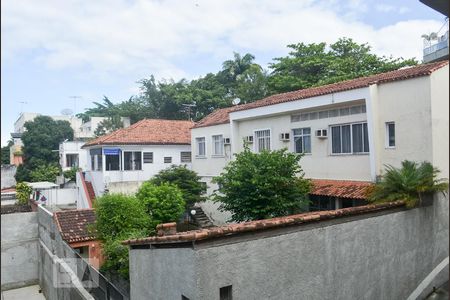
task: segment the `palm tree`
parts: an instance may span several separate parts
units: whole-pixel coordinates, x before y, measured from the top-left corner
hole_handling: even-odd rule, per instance
[[[369,201],[376,202],[386,202],[401,200],[405,200],[407,207],[414,207],[423,202],[425,195],[437,192],[447,192],[449,186],[446,180],[437,178],[440,172],[437,168],[433,167],[431,163],[427,162],[423,162],[419,165],[418,163],[406,160],[401,163],[402,167],[399,169],[389,165],[386,168],[386,174],[383,175],[381,180],[377,183],[369,195]]]
[[[239,53],[233,52],[234,58],[233,60],[227,60],[223,62],[222,67],[222,71],[230,76],[232,81],[235,81],[237,76],[245,72],[252,65],[255,58],[252,54],[247,53],[242,58]]]

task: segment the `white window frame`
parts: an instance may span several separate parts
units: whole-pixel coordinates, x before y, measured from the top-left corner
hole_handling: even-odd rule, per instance
[[[269,151],[273,150],[273,146],[272,131],[270,128],[265,128],[261,129],[257,129],[253,130],[253,151],[256,153],[260,153],[260,151],[258,151],[258,148],[259,142],[256,137],[256,132],[261,131],[269,131],[269,145],[270,149],[268,149]]]
[[[202,137],[196,137],[195,140],[195,145],[196,149],[195,157],[198,158],[206,158],[207,152],[207,148],[206,137],[204,136],[200,136]],[[199,139],[203,139],[204,143],[204,154],[202,155],[199,154],[199,145],[198,141]]]
[[[395,149],[396,147],[396,143],[395,126],[395,122],[393,121],[389,121],[391,122],[385,122],[385,148],[388,149]],[[390,125],[393,124],[394,126],[394,146],[390,146],[389,143],[389,125]]]
[[[122,150],[122,170],[125,171],[143,171],[143,151],[141,150]],[[131,152],[132,154],[132,161],[131,166],[132,168],[128,170],[126,169],[125,168],[125,152]],[[135,159],[135,152],[140,152],[141,154],[141,164],[140,162],[141,169],[137,169],[136,170],[135,165],[133,162]]]
[[[370,153],[370,146],[369,147],[369,151],[367,152],[353,152],[353,125],[357,125],[360,124],[364,127],[363,123],[367,124],[366,126],[368,127],[368,122],[366,121],[359,121],[357,122],[345,123],[329,125],[328,129],[329,137],[329,155],[332,156],[353,155],[369,155]],[[341,126],[339,127],[350,125],[350,146],[351,152],[345,153],[333,153],[332,134],[332,127]],[[342,149],[342,134],[341,136],[341,151]],[[364,135],[363,137],[362,141],[363,143],[363,148],[364,146]],[[370,140],[368,144],[370,145],[370,144]],[[364,130],[363,129],[363,134],[364,134]]]
[[[217,135],[213,135],[211,136],[212,144],[212,156],[215,157],[223,157],[224,155],[224,141],[223,134],[219,134]],[[217,142],[215,139],[215,137],[219,137],[219,142],[218,140],[219,145],[219,149],[220,147],[222,153],[215,153],[216,148],[216,144]],[[221,143],[221,148],[220,146]]]
[[[300,128],[292,128],[291,131],[292,136],[291,140],[292,144],[292,152],[297,153],[307,154],[311,154],[312,152],[312,131],[311,127],[302,127]],[[295,138],[298,137],[305,137],[308,136],[310,137],[310,152],[296,152]],[[308,134],[295,135],[293,130],[297,130],[299,129],[303,130],[304,129],[310,129],[310,133]],[[304,141],[302,144],[304,149]]]

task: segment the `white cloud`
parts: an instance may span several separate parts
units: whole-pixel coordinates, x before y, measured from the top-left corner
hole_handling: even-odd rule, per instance
[[[422,45],[420,37],[422,33],[440,26],[437,21],[411,20],[376,29],[351,16],[368,10],[365,1],[351,0],[348,4],[347,16],[342,17],[332,10],[336,3],[332,0],[322,2],[285,0],[281,1],[264,0],[260,1],[196,0],[151,1],[99,0],[90,2],[71,0],[41,0],[38,4],[35,0],[2,1],[2,60],[24,55],[33,55],[36,62],[55,69],[77,69],[88,70],[86,75],[107,80],[115,74],[136,74],[136,78],[154,74],[161,78],[178,78],[194,76],[193,71],[182,68],[174,62],[201,56],[223,60],[228,59],[233,51],[256,53],[275,53],[272,57],[287,54],[286,44],[302,42],[334,42],[337,38],[345,36],[350,37],[361,43],[368,42],[377,54],[421,58]],[[378,5],[376,9],[387,11],[398,9],[387,5]]]

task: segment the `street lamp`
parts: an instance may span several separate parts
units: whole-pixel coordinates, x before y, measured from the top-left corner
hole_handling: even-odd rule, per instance
[[[190,212],[191,216],[195,216],[196,214],[196,210],[194,209],[193,208]],[[189,229],[190,221],[189,219],[188,222],[188,232],[190,228]]]

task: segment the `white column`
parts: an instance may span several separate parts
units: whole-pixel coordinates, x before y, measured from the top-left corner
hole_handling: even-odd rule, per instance
[[[380,140],[379,142],[378,109],[378,86],[375,84],[369,86],[369,96],[365,99],[366,107],[366,111],[368,131],[369,147],[370,172],[372,180],[375,181],[377,176],[378,160],[379,151],[378,147]]]

